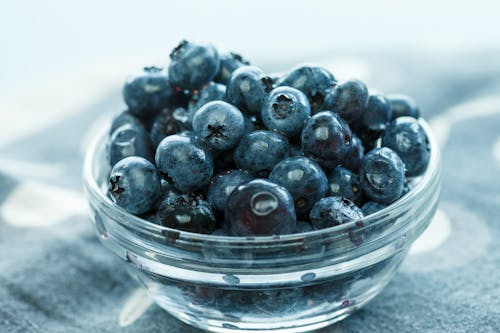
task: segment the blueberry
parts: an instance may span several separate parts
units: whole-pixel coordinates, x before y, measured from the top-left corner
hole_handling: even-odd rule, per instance
[[[120,113],[113,118],[109,132],[110,136],[117,129],[122,126],[128,124],[137,126],[142,127],[146,129],[146,123],[141,119],[131,113],[127,110]]]
[[[230,52],[231,53],[221,54],[220,57],[220,65],[219,70],[214,80],[216,82],[227,84],[230,80],[232,73],[238,68],[243,66],[250,65],[250,63],[240,55],[236,53]]]
[[[110,138],[109,147],[109,157],[110,165],[112,166],[122,159],[127,157],[134,156],[142,157],[152,162],[154,161],[154,154],[153,149],[149,135],[145,129],[141,126],[130,124],[125,124],[114,131]]]
[[[302,150],[306,156],[327,168],[333,168],[340,164],[351,148],[352,133],[346,122],[337,115],[329,111],[324,111],[316,114],[307,121],[302,131],[301,137],[302,141]]]
[[[261,111],[261,117],[264,124],[269,130],[273,130],[290,137],[294,136],[300,133],[305,122],[309,117],[311,112],[309,102],[304,93],[294,88],[284,86],[282,87],[277,87],[270,92],[265,101]]]
[[[161,176],[173,184],[178,189],[184,192],[190,192],[202,188],[207,185],[213,173],[213,159],[209,149],[191,135],[182,135],[176,134],[167,137],[161,141],[157,149],[155,158],[157,166]]]
[[[362,210],[364,215],[367,216],[372,214],[387,207],[387,205],[372,201],[368,201],[361,206],[361,210]]]
[[[148,212],[156,206],[161,195],[161,190],[160,179],[154,165],[147,160],[141,157],[132,156],[123,159],[116,164],[112,169],[109,177],[108,190],[112,197],[113,201],[130,213],[135,214],[142,214]]]
[[[365,155],[360,170],[360,181],[363,191],[368,198],[374,201],[384,204],[389,204],[401,197],[403,191],[405,180],[405,166],[400,157],[390,148],[384,147],[374,149]]]
[[[319,235],[311,237],[312,236],[305,237],[299,240],[299,245],[298,243],[294,251],[298,254],[318,254],[324,251],[324,242],[322,237],[323,236]],[[311,232],[315,230],[309,222],[302,221],[298,221],[296,226],[295,233],[302,233]]]
[[[222,228],[218,229],[217,229],[212,232],[212,235],[217,236],[225,237],[230,236],[227,230]]]
[[[330,110],[338,114],[349,123],[352,123],[359,119],[368,103],[368,90],[365,84],[358,80],[348,80],[337,84],[333,89],[331,89],[325,97],[325,107]]]
[[[313,231],[315,230],[309,222],[302,221],[298,221],[296,227],[296,233],[301,233]]]
[[[411,177],[420,175],[425,171],[429,161],[430,153],[428,139],[423,129],[416,119],[411,117],[398,117],[388,127],[383,136],[382,141],[382,146],[388,147],[397,153],[405,165],[406,167],[406,175]]]
[[[390,104],[392,113],[392,120],[397,118],[406,116],[411,117],[418,119],[420,116],[420,112],[418,107],[415,101],[410,97],[405,95],[399,94],[388,94],[387,98]]]
[[[341,165],[352,171],[357,172],[364,156],[364,148],[361,140],[358,136],[353,133],[351,142],[351,146],[343,161]]]
[[[219,70],[219,58],[217,50],[211,44],[206,44],[191,42],[184,40],[170,52],[170,64],[168,70],[171,84],[175,87],[182,90],[194,90],[199,89],[213,79]]]
[[[211,82],[206,85],[200,90],[192,95],[188,108],[190,113],[194,114],[198,109],[207,103],[212,101],[223,100],[226,92],[226,86],[218,83]]]
[[[189,110],[183,107],[177,107],[179,108],[175,108],[172,112],[172,117],[178,122],[182,129],[187,130],[192,130],[192,121],[194,114],[197,110],[193,109],[189,109]]]
[[[255,122],[257,119],[256,117],[252,117],[244,115],[244,132],[245,134],[257,130]]]
[[[251,180],[252,178],[247,172],[240,170],[228,170],[217,175],[213,177],[208,188],[207,199],[211,206],[215,210],[224,211],[226,207],[227,199],[234,189],[241,184]]]
[[[177,196],[181,194],[175,187],[166,180],[162,178],[161,181],[161,186],[162,198],[163,200],[168,197],[173,197]]]
[[[166,197],[160,204],[156,216],[156,220],[160,225],[181,230],[198,233],[210,234],[215,229],[215,218],[210,206],[202,197],[191,194],[181,194],[179,195]]]
[[[345,198],[335,196],[331,196],[322,199],[315,204],[309,215],[312,226],[317,230],[347,223],[353,221],[361,219],[363,216],[361,209],[356,206],[353,202]]]
[[[145,67],[143,71],[128,78],[123,88],[123,97],[131,113],[136,116],[143,118],[156,114],[160,110],[171,105],[174,101],[176,97],[176,91],[171,87],[169,79],[166,73],[163,69],[156,67]]]
[[[264,101],[267,95],[273,88],[273,81],[269,77],[265,76],[259,68],[251,66],[243,66],[234,71],[227,86],[225,100],[239,108],[241,111],[250,115],[255,115],[260,114]]]
[[[286,139],[279,134],[269,131],[259,130],[244,135],[234,152],[234,160],[238,168],[248,171],[250,174],[262,177],[266,177],[276,164],[285,158],[289,156],[289,145]]]
[[[278,163],[270,174],[269,179],[275,183],[280,185],[287,189],[294,199],[295,209],[297,216],[301,217],[308,216],[309,211],[317,201],[325,196],[328,192],[328,183],[326,175],[320,167],[316,163],[305,157],[290,157]]]
[[[406,179],[403,189],[402,196],[406,195],[411,189],[407,180]]]
[[[181,130],[181,124],[174,118],[172,109],[166,108],[160,111],[160,113],[155,119],[152,126],[150,136],[154,147],[156,148],[162,139],[170,135],[175,134]]]
[[[295,68],[288,73],[278,82],[278,86],[289,86],[297,89],[303,92],[307,97],[310,103],[311,111],[313,114],[319,111],[323,110],[325,96],[330,89],[335,86],[336,81],[333,75],[325,69],[321,67],[304,65]]]
[[[374,239],[386,232],[393,226],[396,221],[397,220],[393,218],[388,220],[387,222],[374,224],[369,226],[365,231],[365,237]],[[387,207],[387,205],[372,201],[368,201],[360,208],[363,212],[364,216],[368,216],[377,212]]]
[[[227,201],[226,214],[229,225],[230,233],[235,236],[243,236],[276,235],[292,233],[296,227],[296,220],[294,208],[293,199],[286,189],[266,179],[256,179],[239,186],[231,193]]]
[[[212,149],[220,151],[231,149],[237,145],[244,133],[244,119],[242,113],[235,107],[228,103],[221,101],[212,101],[201,107],[195,114],[193,118],[193,129],[196,135],[207,143]]]
[[[391,119],[392,111],[389,102],[383,95],[378,94],[376,95],[370,95],[368,99],[368,104],[362,115],[361,122],[361,126],[363,130],[368,131],[379,133],[383,132],[386,128]]]
[[[362,192],[359,180],[359,178],[356,174],[349,170],[340,166],[338,166],[328,173],[329,195],[332,196],[340,196],[348,199],[356,203],[356,204],[360,204],[362,200]]]

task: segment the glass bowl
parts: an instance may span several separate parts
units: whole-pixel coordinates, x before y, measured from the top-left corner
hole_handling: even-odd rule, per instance
[[[85,187],[91,211],[91,217],[101,241],[109,250],[119,257],[130,273],[158,304],[176,318],[198,328],[218,332],[248,331],[303,332],[317,329],[341,320],[360,308],[382,291],[390,280],[412,244],[429,224],[436,210],[440,189],[440,167],[438,147],[426,122],[420,120],[429,138],[431,156],[427,171],[420,177],[410,180],[410,191],[400,199],[384,209],[357,221],[335,227],[305,233],[264,237],[228,237],[198,234],[162,227],[130,214],[112,202],[106,195],[107,179],[110,169],[105,156],[108,128],[103,129],[88,151],[84,169]]]

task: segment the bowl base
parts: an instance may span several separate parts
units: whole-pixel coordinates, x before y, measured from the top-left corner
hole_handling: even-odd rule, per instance
[[[185,323],[203,330],[219,333],[253,332],[280,333],[296,333],[311,332],[331,325],[344,319],[357,310],[357,308],[345,308],[341,313],[334,313],[329,316],[321,316],[318,318],[308,318],[310,319],[314,319],[314,322],[309,324],[301,325],[294,322],[285,322],[273,323],[276,324],[281,324],[283,328],[269,328],[269,325],[261,324],[248,325],[244,323],[231,323],[226,321],[210,320],[204,322],[183,313],[176,314],[171,313],[173,316]]]
[[[302,319],[287,321],[280,321],[277,317],[271,322],[250,322],[234,321],[204,318],[199,317],[188,313],[172,311],[172,307],[167,305],[163,306],[160,301],[156,303],[169,313],[176,318],[189,325],[207,331],[219,333],[252,332],[281,333],[299,333],[315,331],[341,321],[362,307],[377,295],[373,292],[370,296],[361,300],[359,299],[353,304],[345,307],[339,310],[328,313]]]

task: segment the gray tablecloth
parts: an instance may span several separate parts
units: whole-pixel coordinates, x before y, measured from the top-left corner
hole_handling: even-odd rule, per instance
[[[123,267],[98,242],[86,215],[81,176],[82,152],[93,130],[122,108],[119,91],[123,76],[101,72],[93,77],[93,73],[27,88],[9,101],[0,101],[3,116],[0,143],[0,332],[198,332],[172,317],[151,302],[126,274]],[[433,223],[415,245],[388,287],[367,306],[339,324],[326,328],[323,332],[500,332],[500,152],[500,58],[494,54],[447,55],[443,54],[407,54],[391,55],[363,53],[353,58],[348,55],[317,59],[335,73],[359,77],[383,92],[402,92],[414,96],[421,106],[423,115],[428,118],[442,146],[443,186],[440,208]],[[275,67],[280,70],[289,64],[280,64]]]

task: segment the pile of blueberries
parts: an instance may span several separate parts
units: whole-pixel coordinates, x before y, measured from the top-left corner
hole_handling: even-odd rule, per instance
[[[421,175],[426,169],[430,154],[427,136],[418,121],[419,111],[414,101],[408,96],[370,93],[364,83],[358,80],[337,81],[331,73],[322,67],[305,65],[295,68],[283,75],[267,75],[236,53],[221,54],[211,45],[183,40],[172,50],[168,70],[150,66],[128,79],[123,88],[123,95],[128,109],[113,119],[107,152],[112,169],[109,178],[109,194],[112,200],[127,211],[155,223],[180,230],[207,234],[241,236],[278,235],[322,229],[360,219],[383,208],[397,200],[408,191],[407,178]]]

